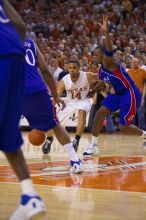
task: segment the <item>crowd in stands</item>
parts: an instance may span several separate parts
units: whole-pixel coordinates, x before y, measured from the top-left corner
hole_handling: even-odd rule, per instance
[[[114,45],[115,57],[126,69],[134,80],[137,85],[143,94],[144,85],[144,81],[146,77],[146,5],[145,0],[69,0],[14,0],[13,3],[24,19],[27,25],[27,36],[32,38],[37,44],[39,48],[44,55],[45,60],[56,81],[57,81],[60,73],[63,75],[67,72],[67,61],[77,59],[81,62],[81,69],[84,71],[91,71],[96,73],[98,70],[98,66],[96,62],[96,49],[99,44],[104,41],[105,38],[101,32],[98,24],[101,20],[103,14],[107,14],[109,18],[109,27],[110,35]],[[137,65],[133,64],[136,60]],[[144,98],[142,104],[144,107]]]

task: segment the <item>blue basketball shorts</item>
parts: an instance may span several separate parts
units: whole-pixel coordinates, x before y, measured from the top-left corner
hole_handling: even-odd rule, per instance
[[[127,90],[121,94],[111,94],[109,95],[103,100],[102,105],[109,109],[112,112],[116,112],[114,111],[120,110],[120,124],[125,126],[131,124],[133,119],[136,114],[136,112],[141,103],[141,94],[139,90],[136,86],[133,86],[133,87],[128,90]]]
[[[13,152],[17,150],[21,145],[23,143],[19,126],[19,122],[22,111],[22,103],[24,91],[24,69],[25,61],[23,58],[11,57],[0,57],[0,150],[4,151],[5,152]]]
[[[26,94],[24,98],[23,107],[23,111],[22,113],[23,115],[27,120],[29,124],[32,129],[37,129],[45,132],[56,127],[59,123],[59,121],[56,115],[56,111],[54,106],[51,100],[51,98],[48,92],[49,91],[43,90],[45,91],[41,91],[34,93]]]

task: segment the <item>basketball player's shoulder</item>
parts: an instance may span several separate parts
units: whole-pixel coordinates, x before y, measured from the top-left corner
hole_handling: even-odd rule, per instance
[[[24,43],[25,47],[30,48],[31,48],[31,47],[33,43],[33,41],[31,39],[27,38],[26,39]]]
[[[87,72],[83,71],[80,71],[80,76],[78,77],[82,78],[80,79],[87,78]]]
[[[83,78],[88,81],[91,77],[98,75],[97,74],[90,72],[83,72],[82,70],[81,77],[82,78]]]
[[[65,82],[68,82],[66,81],[71,80],[70,74],[68,74],[66,75],[61,79]]]

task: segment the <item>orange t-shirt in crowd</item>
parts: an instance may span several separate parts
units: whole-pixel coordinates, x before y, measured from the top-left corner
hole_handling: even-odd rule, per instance
[[[128,73],[131,77],[137,86],[140,90],[142,93],[144,85],[144,81],[146,78],[146,71],[143,69],[139,67],[140,68],[134,69],[136,68],[132,68],[128,70]]]

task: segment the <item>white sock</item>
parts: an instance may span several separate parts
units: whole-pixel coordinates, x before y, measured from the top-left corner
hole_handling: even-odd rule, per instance
[[[92,135],[92,137],[91,144],[94,145],[98,145],[98,137]]]
[[[143,130],[143,133],[142,137],[146,136],[146,131]]]
[[[79,159],[73,147],[73,144],[72,143],[68,143],[68,144],[62,146],[65,148],[65,149],[70,159],[70,160],[74,161],[78,161]]]
[[[20,183],[22,190],[22,194],[27,194],[32,195],[32,196],[37,194],[34,187],[31,179],[25,179],[20,182]]]

